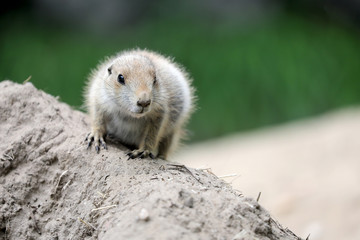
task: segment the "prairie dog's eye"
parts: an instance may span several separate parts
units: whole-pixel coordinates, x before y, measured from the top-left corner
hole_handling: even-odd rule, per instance
[[[118,82],[123,85],[125,85],[125,80],[123,75],[121,74],[119,74],[118,77]]]
[[[111,75],[112,71],[111,67],[110,66],[107,70],[109,75]]]
[[[157,82],[157,78],[155,77],[154,76],[153,84],[155,85]]]

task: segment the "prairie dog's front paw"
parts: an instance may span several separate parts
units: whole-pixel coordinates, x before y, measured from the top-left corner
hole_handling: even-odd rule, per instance
[[[153,159],[157,156],[156,155],[150,151],[149,150],[145,150],[137,149],[132,151],[127,154],[129,157],[130,158],[134,159],[135,158],[145,158],[149,157]]]
[[[107,146],[103,137],[104,135],[105,134],[99,131],[94,131],[93,129],[87,136],[85,140],[85,143],[86,141],[89,149],[94,141],[94,143],[96,152],[99,153],[100,149],[100,145],[104,148],[102,149],[107,149]]]

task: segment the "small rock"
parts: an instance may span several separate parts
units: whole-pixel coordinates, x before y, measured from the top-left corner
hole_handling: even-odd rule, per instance
[[[201,232],[201,228],[202,226],[201,224],[197,222],[191,221],[190,223],[189,221],[188,227],[192,232],[196,233]]]
[[[194,200],[193,197],[189,197],[191,198],[186,199],[184,203],[184,205],[190,208],[193,208],[194,204]]]
[[[139,216],[138,215],[139,220],[147,222],[145,221],[149,221],[150,217],[149,216],[149,212],[144,208],[143,207],[140,211]]]

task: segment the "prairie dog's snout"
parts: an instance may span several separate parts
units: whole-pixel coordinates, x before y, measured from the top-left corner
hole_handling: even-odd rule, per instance
[[[137,112],[141,114],[148,112],[150,110],[151,100],[151,95],[152,95],[150,90],[143,90],[136,94],[137,99],[136,104],[137,108],[138,106],[138,110]]]
[[[151,100],[149,95],[151,95],[147,92],[144,91],[140,93],[138,97],[137,105],[144,108],[148,107],[151,103]]]

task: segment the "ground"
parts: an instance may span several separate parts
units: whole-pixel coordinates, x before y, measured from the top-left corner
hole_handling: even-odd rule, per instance
[[[35,88],[31,83],[19,84],[4,80],[0,86],[0,239],[235,239],[300,239],[287,228],[283,227],[254,199],[246,197],[209,171],[184,167],[171,162],[158,159],[128,159],[125,153],[127,149],[123,146],[109,143],[107,151],[96,154],[94,149],[87,149],[83,141],[90,127],[86,114],[72,109],[55,98]]]

